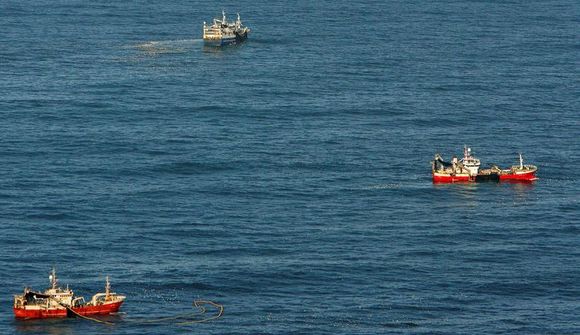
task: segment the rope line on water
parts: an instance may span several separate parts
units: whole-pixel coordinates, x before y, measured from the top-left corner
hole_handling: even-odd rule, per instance
[[[183,321],[175,323],[178,325],[184,325],[208,322],[220,318],[223,314],[224,309],[223,305],[207,300],[193,300],[192,306],[198,310],[197,312],[193,312],[181,314],[173,316],[154,319],[129,319],[124,321],[136,324],[149,324],[162,323],[170,321],[175,321],[181,319],[193,318],[199,316],[206,315],[206,309],[204,305],[210,305],[217,309],[217,314],[201,319]]]
[[[218,313],[215,315],[204,319],[198,320],[194,320],[186,321],[178,323],[178,325],[183,325],[199,323],[207,322],[218,319],[219,318],[223,315],[224,309],[223,305],[207,300],[197,300],[193,302],[194,306],[203,310],[202,314],[206,313],[205,312],[205,308],[203,306],[199,305],[200,303],[212,305],[214,307],[218,309]]]
[[[80,318],[91,321],[108,325],[112,326],[114,323],[89,317],[80,314],[75,311],[70,307],[61,303],[60,301],[56,300],[57,299],[49,298],[54,301],[61,306],[65,308],[66,308],[67,311]]]
[[[123,321],[134,324],[147,324],[164,323],[170,321],[174,321],[182,319],[194,318],[196,317],[205,315],[207,310],[203,305],[210,305],[217,309],[217,313],[214,315],[200,319],[188,320],[175,323],[178,325],[187,325],[207,322],[218,319],[223,315],[224,309],[223,305],[207,300],[193,300],[192,306],[198,310],[195,312],[185,313],[174,316],[152,319],[128,319]],[[113,322],[98,319],[79,314],[68,306],[55,299],[52,299],[61,306],[65,308],[74,315],[78,317],[86,320],[111,326],[118,324]]]

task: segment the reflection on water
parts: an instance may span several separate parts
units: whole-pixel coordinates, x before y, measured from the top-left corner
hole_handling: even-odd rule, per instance
[[[514,196],[514,203],[518,203],[527,201],[532,193],[535,187],[535,181],[519,181],[521,182],[513,181],[509,182],[503,183],[507,189],[511,190]]]
[[[437,189],[447,190],[446,189],[458,190],[461,192],[472,192],[480,187],[481,183],[467,182],[456,182],[454,183],[433,183],[433,186]],[[487,183],[485,184],[489,184],[491,183]]]
[[[449,202],[454,204],[453,197],[458,196],[460,197],[460,202],[461,206],[474,207],[478,205],[479,199],[478,189],[481,188],[481,185],[477,183],[467,182],[463,182],[459,183],[433,183],[434,187],[439,190],[445,191],[447,193],[442,197],[448,200],[452,200]]]
[[[204,43],[202,51],[205,53],[217,56],[232,54],[232,53],[236,52],[242,48],[243,48],[246,43],[243,43],[239,44],[223,46],[217,46],[205,45]]]
[[[75,334],[75,320],[69,319],[44,319],[40,320],[14,320],[15,328],[18,333],[27,334],[39,334],[62,335]]]
[[[14,327],[19,334],[38,334],[61,335],[77,334],[82,333],[82,328],[86,326],[93,327],[98,327],[100,334],[113,334],[117,333],[119,324],[122,320],[121,314],[113,314],[111,315],[94,317],[97,319],[111,322],[117,325],[112,326],[107,326],[90,321],[77,318],[65,318],[18,320],[13,320]]]
[[[476,206],[480,203],[484,202],[489,203],[493,203],[497,206],[503,204],[519,204],[524,203],[530,200],[530,196],[535,187],[535,182],[523,181],[511,181],[507,182],[497,182],[475,183],[471,182],[461,183],[434,183],[432,187],[445,193],[442,197],[450,201],[459,200],[462,206]]]

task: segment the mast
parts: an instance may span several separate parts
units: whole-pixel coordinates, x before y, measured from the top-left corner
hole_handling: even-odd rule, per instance
[[[520,169],[523,169],[523,158],[521,153],[519,153]]]
[[[110,299],[110,285],[109,276],[106,276],[105,296],[105,301],[109,301]]]
[[[51,286],[52,289],[56,289],[57,287],[57,279],[55,267],[53,267],[51,272],[49,276],[49,279]]]
[[[226,17],[225,10],[222,10],[222,24],[226,24]]]

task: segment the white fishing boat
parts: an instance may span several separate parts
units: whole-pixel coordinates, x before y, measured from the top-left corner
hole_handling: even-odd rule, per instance
[[[222,19],[214,18],[213,23],[209,26],[205,21],[203,28],[203,40],[206,45],[215,46],[223,46],[242,43],[242,42],[247,39],[250,29],[242,24],[239,13],[237,15],[237,20],[229,22],[227,21],[225,11],[222,11]]]

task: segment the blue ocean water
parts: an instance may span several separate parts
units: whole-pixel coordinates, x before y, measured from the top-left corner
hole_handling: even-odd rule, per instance
[[[7,0],[0,3],[0,229],[0,311],[0,333],[5,334],[531,334],[580,334],[580,260],[579,178],[575,170],[580,161],[579,6],[577,1],[309,1],[254,1],[250,2],[41,0],[32,2]],[[42,290],[48,283],[48,271],[55,264],[62,282],[86,297],[102,289],[105,276],[110,275],[114,290],[128,297],[115,327],[74,319],[50,321],[14,321],[11,298],[26,285]],[[526,161],[539,166],[539,180],[532,184],[432,185],[429,162],[437,151],[447,157],[460,153],[465,143],[486,163],[511,166],[521,151]],[[246,44],[221,50],[203,48],[201,24],[220,14],[222,7],[232,14],[238,11],[252,32]],[[187,312],[198,297],[223,303],[226,313],[218,321],[192,325],[129,323],[129,318],[153,318]]]

